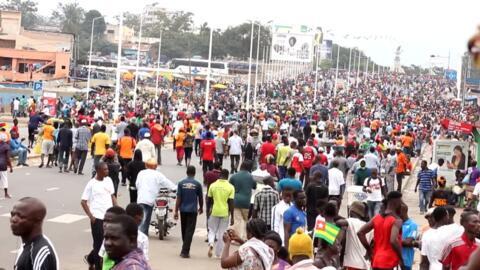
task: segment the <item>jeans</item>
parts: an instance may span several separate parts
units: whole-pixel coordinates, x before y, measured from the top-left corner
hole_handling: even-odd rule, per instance
[[[227,215],[227,217],[220,217],[210,216],[209,220],[208,221],[208,242],[209,246],[214,246],[214,243],[215,245],[215,255],[219,257],[220,257],[224,246],[223,237],[223,235],[227,229],[229,224],[229,220]],[[215,243],[215,239],[217,239],[216,243]]]
[[[278,166],[279,174],[280,179],[277,180],[281,181],[280,180],[286,177],[287,167],[285,166]]]
[[[76,149],[76,157],[75,169],[78,169],[78,173],[82,173],[85,163],[88,151],[89,150],[84,150]]]
[[[231,173],[235,173],[238,172],[238,168],[240,161],[240,155],[230,155],[231,163]]]
[[[63,164],[64,169],[67,170],[68,164],[69,159],[70,149],[65,149],[59,148],[59,168],[61,169]]]
[[[368,214],[370,218],[371,219],[380,212],[382,202],[380,201],[367,201],[368,209]]]
[[[225,154],[221,153],[222,154],[216,153],[215,158],[215,162],[221,163],[220,164],[222,167],[223,165],[223,159],[224,155]]]
[[[162,164],[161,153],[161,146],[162,148],[161,144],[155,144],[155,150],[157,154],[157,161],[158,165],[161,165]]]
[[[139,230],[148,236],[149,227],[150,225],[153,208],[153,206],[148,205],[144,204],[140,204],[140,205],[143,209],[144,216],[143,217],[142,222],[139,227]]]
[[[180,212],[181,226],[181,231],[183,244],[182,247],[181,254],[189,255],[191,245],[196,226],[197,217],[197,213],[196,212],[194,213]]]
[[[432,195],[432,190],[419,190],[419,207],[421,212],[426,212],[428,206]]]
[[[27,155],[27,150],[23,148],[19,148],[10,152],[12,157],[18,156],[18,164],[24,164],[26,163]]]
[[[404,173],[397,173],[396,175],[397,179],[397,183],[398,183],[397,187],[397,191],[401,192],[402,190],[402,182],[404,177]]]
[[[94,155],[93,160],[92,177],[93,178],[96,174],[96,169],[95,169],[98,164],[99,164],[101,159],[103,155]]]
[[[87,259],[88,263],[94,265],[95,265],[95,269],[101,269],[101,259],[99,255],[98,254],[100,249],[103,242],[103,220],[99,219],[95,219],[94,223],[92,224],[91,222],[91,232],[93,240],[93,247],[92,251],[88,254]]]

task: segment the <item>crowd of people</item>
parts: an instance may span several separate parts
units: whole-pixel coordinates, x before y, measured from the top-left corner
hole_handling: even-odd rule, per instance
[[[122,97],[119,117],[114,119],[111,111],[113,98],[107,93],[93,93],[88,102],[74,99],[59,102],[56,118],[48,117],[41,107],[30,111],[27,148],[18,139],[18,129],[0,134],[0,172],[11,169],[10,155],[18,156],[18,165],[26,165],[26,153],[38,143],[41,155],[40,168],[57,167],[60,173],[82,174],[89,151],[93,161],[90,179],[81,197],[82,208],[91,221],[93,250],[84,258],[91,269],[148,269],[148,235],[153,207],[160,188],[174,190],[178,194],[173,217],[180,220],[183,245],[179,256],[188,259],[198,216],[205,211],[208,231],[206,255],[218,257],[222,268],[243,269],[413,269],[415,249],[421,253],[420,269],[459,269],[467,264],[477,245],[474,238],[480,233],[479,215],[475,205],[480,189],[477,180],[480,176],[472,152],[463,162],[470,170],[464,170],[460,159],[447,165],[459,172],[456,181],[465,186],[465,195],[454,194],[446,188],[446,177],[438,169],[445,161],[422,160],[422,150],[439,138],[471,142],[472,135],[445,129],[440,123],[444,118],[472,123],[477,121],[478,104],[463,104],[451,97],[456,87],[446,79],[424,75],[401,75],[393,73],[370,74],[357,81],[355,74],[340,73],[344,88],[334,89],[333,72],[321,72],[318,92],[314,93],[314,74],[303,74],[295,78],[260,84],[257,103],[248,110],[242,108],[245,85],[231,84],[228,89],[211,93],[209,108],[204,108],[204,92],[162,90],[156,100],[148,93],[142,93],[134,104],[128,95]],[[11,220],[13,234],[21,236],[25,245],[17,260],[17,270],[36,262],[40,269],[53,269],[58,262],[53,246],[41,233],[41,223],[45,215],[45,206],[35,198],[23,198],[15,205]],[[419,195],[419,209],[429,225],[422,229],[409,215],[409,208],[401,198],[407,178],[414,173],[412,160],[419,159],[421,168],[416,178],[415,190]],[[176,153],[176,164],[186,168],[186,178],[176,185],[157,169],[162,163],[162,150],[170,144]],[[365,199],[347,203],[344,198],[350,186],[359,186],[365,195]],[[116,198],[119,185],[128,186],[130,203],[125,209],[119,206]],[[459,225],[454,221],[455,204],[468,193],[473,195],[462,212]],[[23,229],[20,219],[31,219],[31,226]],[[340,215],[340,208],[346,202],[348,218]],[[22,110],[17,111],[14,103],[14,116],[21,115]],[[232,250],[230,245],[238,245],[238,249]]]

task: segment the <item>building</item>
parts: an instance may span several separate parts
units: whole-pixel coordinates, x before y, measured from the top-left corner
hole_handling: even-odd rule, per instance
[[[158,19],[157,14],[160,13],[167,13],[167,10],[164,8],[157,6],[158,3],[152,3],[152,4],[145,6],[145,13],[143,17],[143,23],[146,24],[153,24],[158,22]]]
[[[119,38],[119,32],[120,28],[119,25],[110,24],[106,24],[105,37],[107,41],[114,44],[118,44]],[[134,40],[135,38],[135,30],[126,26],[123,26],[122,33],[122,43],[130,42]]]
[[[74,41],[74,35],[65,33],[26,29],[21,26],[21,13],[16,11],[0,11],[0,81],[25,82],[40,80],[67,79],[70,66],[71,53]]]

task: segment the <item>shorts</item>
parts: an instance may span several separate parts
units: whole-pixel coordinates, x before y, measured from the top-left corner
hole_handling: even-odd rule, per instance
[[[53,154],[54,148],[54,142],[50,140],[43,140],[42,145],[42,154]]]
[[[4,189],[8,188],[8,175],[7,171],[0,171],[0,184]]]

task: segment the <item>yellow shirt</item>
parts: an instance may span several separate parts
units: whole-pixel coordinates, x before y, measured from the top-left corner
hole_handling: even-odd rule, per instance
[[[229,213],[228,202],[229,199],[234,199],[234,195],[235,191],[234,186],[228,182],[228,180],[223,179],[219,179],[213,183],[209,188],[208,193],[208,197],[213,199],[213,204],[211,216],[220,217],[228,217]]]
[[[43,128],[43,139],[46,140],[52,141],[54,140],[54,136],[53,134],[55,130],[55,128],[51,125],[45,125]]]
[[[90,142],[95,144],[94,155],[104,155],[107,149],[106,150],[106,145],[110,145],[111,143],[110,138],[106,133],[102,132],[98,132],[92,138]]]

